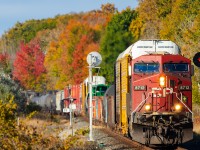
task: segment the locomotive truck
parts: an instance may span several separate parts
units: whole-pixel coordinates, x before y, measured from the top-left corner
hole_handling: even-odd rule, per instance
[[[115,66],[115,79],[114,90],[107,89],[114,92],[111,94],[105,94],[106,106],[106,116],[105,117],[108,125],[116,128],[121,133],[132,138],[134,140],[147,145],[152,144],[180,144],[192,140],[193,136],[192,103],[192,82],[191,77],[193,74],[194,70],[190,60],[181,55],[180,48],[174,42],[166,40],[140,40],[130,46],[118,56]]]

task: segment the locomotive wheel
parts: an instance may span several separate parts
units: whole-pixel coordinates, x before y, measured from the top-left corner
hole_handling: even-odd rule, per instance
[[[145,134],[145,138],[144,136],[145,140],[145,145],[147,145],[147,147],[150,143],[151,136],[150,133],[150,129],[146,129]]]
[[[176,144],[182,144],[183,140],[183,133],[182,129],[178,131],[177,135],[177,139]]]

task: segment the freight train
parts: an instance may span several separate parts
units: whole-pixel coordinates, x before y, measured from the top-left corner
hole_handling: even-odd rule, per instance
[[[128,136],[133,140],[147,145],[152,144],[163,144],[167,145],[176,144],[180,144],[192,140],[193,136],[193,124],[192,101],[192,82],[191,78],[194,73],[194,68],[190,60],[181,55],[180,48],[174,42],[166,40],[140,40],[130,46],[117,57],[114,69],[114,84],[110,86],[102,86],[106,83],[100,83],[102,91],[101,94],[93,95],[93,118],[101,121],[107,124],[107,126],[126,136]],[[87,106],[88,96],[87,83],[85,80],[82,84],[78,85],[79,89],[75,95],[71,94],[71,96],[77,100],[75,100],[77,112],[83,114],[83,115],[88,114]],[[71,91],[73,94],[73,88],[64,89],[65,93]],[[65,101],[65,106],[69,107],[69,101]],[[64,100],[70,95],[66,94]],[[96,88],[96,92],[100,89]]]

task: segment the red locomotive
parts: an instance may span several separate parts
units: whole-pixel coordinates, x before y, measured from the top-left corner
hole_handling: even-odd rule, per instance
[[[132,139],[139,142],[147,145],[152,144],[177,144],[189,141],[193,138],[192,103],[192,82],[191,77],[194,70],[190,60],[181,55],[179,47],[174,43],[170,41],[158,40],[141,40],[132,45],[119,55],[115,67],[115,79],[114,94],[107,95],[105,98],[107,105],[105,120],[107,121],[108,125],[113,127],[117,124],[118,131],[125,135],[130,135]],[[112,101],[112,96],[113,95],[114,103]],[[114,106],[110,106],[111,103]]]

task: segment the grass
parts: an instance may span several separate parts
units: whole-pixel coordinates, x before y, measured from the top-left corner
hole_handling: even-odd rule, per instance
[[[21,118],[20,120],[20,124],[24,126],[24,130],[32,135],[33,133],[37,134],[40,139],[41,142],[38,144],[36,141],[35,144],[36,146],[30,148],[35,149],[59,149],[63,150],[74,149],[88,149],[92,150],[93,149],[97,149],[97,143],[87,141],[89,130],[88,128],[81,128],[75,131],[74,136],[69,135],[66,139],[62,140],[60,139],[58,135],[64,130],[65,130],[68,125],[69,127],[69,120],[66,120],[66,118],[62,116],[53,116],[53,119],[49,119],[49,118],[48,114],[42,114],[34,113],[36,114],[31,114],[25,118]],[[45,119],[44,115],[45,116],[47,117]]]

